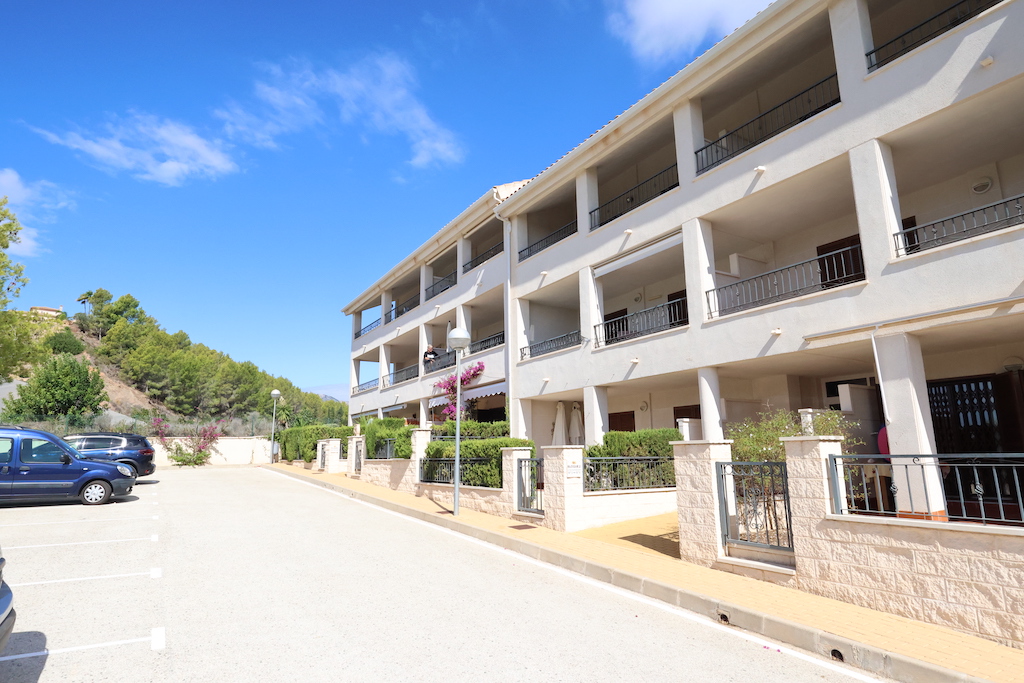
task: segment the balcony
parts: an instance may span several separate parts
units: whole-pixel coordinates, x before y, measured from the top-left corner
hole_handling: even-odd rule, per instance
[[[467,273],[492,258],[503,252],[505,243],[501,242],[486,250],[474,258],[463,265],[463,274]]]
[[[710,313],[709,317],[714,318],[759,307],[865,279],[861,247],[857,245],[823,254],[816,258],[765,273],[705,292]]]
[[[592,231],[609,222],[656,198],[679,185],[677,165],[673,165],[624,192],[590,212],[590,230]]]
[[[457,271],[453,271],[447,275],[436,280],[434,284],[426,288],[425,293],[425,300],[428,300],[453,287],[457,282]]]
[[[443,352],[439,352],[436,358],[432,361],[424,361],[424,374],[428,374],[434,372],[454,366],[456,363],[456,356],[454,351],[447,351]]]
[[[687,299],[683,298],[610,320],[595,326],[595,347],[605,346],[641,337],[674,328],[688,325]]]
[[[374,379],[363,383],[355,387],[352,391],[352,395],[366,392],[378,388],[380,381],[378,377]]]
[[[355,333],[355,338],[358,338],[366,334],[380,326],[382,323],[382,319],[379,318],[365,326]]]
[[[962,0],[926,20],[888,42],[867,53],[868,71],[873,71],[939,36],[1001,2],[1003,0]]]
[[[556,351],[581,345],[583,340],[582,339],[581,332],[577,330],[551,339],[529,345],[521,349],[521,360],[525,360]]]
[[[395,371],[389,374],[387,378],[387,382],[386,386],[394,386],[409,381],[418,377],[419,375],[419,365],[412,365]]]
[[[521,262],[560,241],[575,234],[578,230],[577,221],[573,221],[534,243],[519,251],[517,259]]]
[[[837,75],[833,74],[779,105],[726,134],[695,152],[697,173],[700,174],[748,150],[829,108],[840,102],[840,95]]]
[[[419,305],[419,294],[416,294],[405,301],[395,306],[395,308],[385,313],[383,319],[383,323],[387,324],[415,308]]]
[[[1024,194],[1016,197],[991,204],[972,211],[940,220],[932,223],[903,230],[894,235],[898,255],[903,256],[1018,225],[1024,224]]]
[[[469,349],[469,354],[473,354],[505,344],[505,333],[503,331],[470,344]]]

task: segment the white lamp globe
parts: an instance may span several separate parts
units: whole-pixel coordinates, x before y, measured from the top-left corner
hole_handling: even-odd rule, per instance
[[[468,331],[460,327],[454,327],[448,334],[447,340],[450,348],[457,350],[464,350],[468,348],[470,344],[470,335]]]

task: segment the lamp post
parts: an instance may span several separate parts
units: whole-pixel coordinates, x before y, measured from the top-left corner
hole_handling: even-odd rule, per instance
[[[456,355],[456,370],[455,374],[456,390],[456,430],[455,441],[454,486],[453,515],[458,515],[459,509],[460,466],[461,406],[461,354],[470,346],[470,333],[462,327],[456,327],[447,334],[448,346],[453,349]]]
[[[275,463],[275,457],[277,454],[277,445],[275,440],[276,418],[276,407],[278,399],[281,397],[281,392],[275,388],[270,394],[273,400],[272,434],[271,435],[271,461]]]

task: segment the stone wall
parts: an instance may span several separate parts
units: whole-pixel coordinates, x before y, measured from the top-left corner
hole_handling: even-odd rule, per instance
[[[372,459],[363,461],[360,476],[360,480],[364,482],[398,491],[409,493],[415,493],[417,489],[417,473],[415,465],[419,462],[408,459],[397,459],[381,460]]]
[[[210,465],[235,465],[270,464],[271,443],[267,437],[221,437],[211,449]],[[168,451],[155,438],[149,440],[154,449],[154,462],[159,467],[172,466],[176,463],[168,459]],[[173,437],[167,439],[168,443],[179,442],[185,443],[185,439]]]

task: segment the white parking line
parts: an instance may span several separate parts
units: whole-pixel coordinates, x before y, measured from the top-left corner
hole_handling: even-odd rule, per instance
[[[147,637],[101,643],[67,648],[51,649],[28,653],[0,657],[0,662],[74,652],[79,651],[146,642],[150,642],[152,650],[164,649],[165,645],[164,628],[153,628],[151,636]]]
[[[166,635],[164,627],[152,628],[151,643],[151,649],[155,651],[162,650],[166,647]]]
[[[149,537],[92,541],[75,542],[48,544],[31,545],[21,546],[8,546],[5,550],[26,549],[48,547],[56,547],[82,545],[126,542],[141,541],[150,541],[154,542],[158,541],[158,535],[155,534]]]
[[[63,583],[83,581],[111,579],[124,578],[140,576],[147,576],[151,578],[161,578],[162,574],[162,570],[158,568],[153,568],[147,572],[128,573],[123,574],[63,579],[20,583],[14,583],[8,584],[12,587],[16,587]]]
[[[147,520],[155,520],[159,518],[156,514],[152,516],[143,517],[107,518],[80,520],[54,521],[50,522],[34,522],[7,524],[0,524],[0,527],[15,527],[41,525],[70,524],[81,523],[106,522],[136,521]]]

